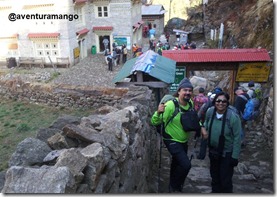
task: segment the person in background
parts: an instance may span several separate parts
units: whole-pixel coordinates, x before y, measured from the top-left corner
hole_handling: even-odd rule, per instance
[[[241,140],[240,136],[241,126],[241,121],[239,116],[235,112],[228,108],[229,102],[229,96],[226,92],[221,92],[215,95],[213,102],[214,107],[209,108],[206,114],[205,121],[205,127],[208,132],[209,137],[208,138],[209,153],[210,165],[210,174],[212,179],[211,183],[212,189],[212,193],[233,193],[233,184],[232,179],[234,172],[234,167],[238,165],[238,160],[241,148]]]
[[[169,44],[170,33],[167,31],[165,35],[167,41]]]
[[[104,45],[105,50],[108,49],[109,40],[105,37],[102,42]]]
[[[133,57],[135,57],[138,49],[139,48],[135,42],[132,47],[133,55]]]
[[[127,60],[127,55],[128,51],[126,46],[127,45],[123,44],[122,49],[122,59],[123,65]]]
[[[200,87],[199,90],[199,94],[195,96],[193,100],[194,102],[194,109],[198,112],[203,104],[207,102],[208,102],[208,97],[204,95],[205,91],[206,90],[202,87]]]
[[[107,56],[108,66],[108,70],[111,71],[113,70],[113,57],[110,55]]]
[[[120,62],[122,51],[121,49],[117,47],[115,50],[116,52],[116,57],[117,55],[116,62],[118,66],[120,64]]]
[[[112,55],[113,61],[113,65],[116,66],[117,66],[117,58],[118,56],[117,55],[116,48],[114,48],[111,55]]]
[[[108,66],[108,59],[107,58],[110,54],[109,49],[108,48],[104,50],[105,61]]]
[[[247,102],[250,98],[248,94],[244,92],[243,88],[242,87],[238,87],[234,89],[234,90],[236,97],[234,103],[234,107],[236,108],[240,115],[241,121],[241,136],[242,146],[245,146],[245,128],[246,122],[247,121],[243,120],[242,115],[243,113]]]
[[[254,81],[250,81],[248,84],[249,91],[248,89],[247,93],[251,99],[252,98],[255,96],[255,85]]]
[[[163,133],[163,141],[172,157],[171,158],[170,175],[169,192],[182,192],[183,185],[191,167],[191,163],[189,158],[187,154],[188,150],[188,142],[190,134],[189,132],[184,131],[180,120],[181,114],[179,113],[167,124],[166,124],[169,120],[173,114],[175,110],[175,103],[171,100],[163,104],[159,104],[157,111],[153,115],[151,119],[152,126],[158,125],[162,123],[162,122],[167,125]],[[191,98],[193,89],[191,82],[185,77],[179,84],[177,91],[173,96],[177,99],[179,103],[179,107],[185,110],[189,109],[191,104],[193,107],[193,102]],[[207,138],[207,133],[204,127],[201,128],[201,133],[204,138]]]
[[[204,103],[201,107],[198,112],[198,116],[203,125],[205,120],[205,115],[208,109],[213,106],[213,100],[216,94],[212,94],[212,92],[210,92],[207,94],[211,96],[208,96],[208,102]],[[199,155],[198,154],[197,159],[204,160],[206,156],[208,142],[207,139],[201,138],[201,142],[200,146]]]

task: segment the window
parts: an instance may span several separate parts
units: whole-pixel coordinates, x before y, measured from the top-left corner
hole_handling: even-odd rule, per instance
[[[58,50],[58,44],[53,42],[40,42],[35,44],[36,55],[39,57],[48,56],[57,56],[59,55]]]
[[[74,20],[78,23],[83,23],[84,19],[83,21],[83,14],[82,7],[76,7],[74,10],[75,13],[73,14],[77,14],[79,16],[78,19]]]
[[[98,13],[98,17],[108,17],[108,7],[106,6],[99,6],[98,8],[97,6]]]

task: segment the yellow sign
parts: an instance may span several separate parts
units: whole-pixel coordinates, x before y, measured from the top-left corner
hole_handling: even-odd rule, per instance
[[[80,49],[81,48],[77,47],[73,49],[74,55],[74,59],[78,58],[80,54]]]
[[[243,82],[247,82],[252,80],[256,82],[267,82],[269,76],[271,63],[269,62],[257,62],[255,63],[240,63],[239,66],[236,78],[236,81]]]

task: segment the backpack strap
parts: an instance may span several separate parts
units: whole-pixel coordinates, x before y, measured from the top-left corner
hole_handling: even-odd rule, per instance
[[[223,115],[223,120],[221,129],[221,133],[219,139],[219,143],[217,149],[218,153],[222,154],[224,147],[224,141],[222,142],[220,142],[220,139],[225,140],[224,133],[224,129],[226,121],[227,118],[226,118],[228,110],[228,108]],[[208,146],[211,147],[210,142],[211,139],[211,135],[212,129],[211,129],[215,115],[216,115],[216,111],[214,107],[210,108],[213,110],[212,115],[209,126],[209,133],[208,142]]]
[[[237,95],[242,98],[246,101],[250,100],[246,97],[247,96],[242,95]]]
[[[172,115],[165,125],[164,130],[167,126],[173,119],[178,113],[179,111],[179,103],[175,97],[174,99],[172,99],[173,102],[175,106],[175,109]]]
[[[179,106],[179,103],[177,99],[176,98],[172,99],[172,100],[175,106],[175,108],[174,112],[168,121],[165,125],[165,129],[166,127],[173,119],[180,111],[184,111],[184,112],[189,110],[193,110],[193,108],[191,100],[188,102],[190,107],[189,108],[188,110],[181,109]]]

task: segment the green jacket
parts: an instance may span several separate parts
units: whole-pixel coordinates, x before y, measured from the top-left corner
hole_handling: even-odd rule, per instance
[[[232,152],[232,156],[234,159],[238,159],[241,148],[241,137],[240,132],[242,128],[241,127],[241,122],[240,118],[236,113],[229,109],[228,108],[224,130],[225,143],[224,145],[223,156],[225,156],[226,152]],[[208,134],[211,135],[210,140],[210,145],[213,147],[217,147],[220,134],[221,134],[221,130],[223,121],[219,119],[217,119],[216,115],[215,115],[211,129],[211,133]],[[209,128],[214,108],[215,107],[210,107],[207,111],[204,125],[208,133],[209,132]]]
[[[172,121],[168,123],[167,127],[165,128],[165,132],[171,136],[171,140],[183,143],[187,142],[189,138],[189,132],[185,132],[180,121],[180,113],[178,113],[172,120]],[[165,104],[165,110],[163,114],[158,115],[157,111],[154,113],[151,119],[151,123],[155,126],[161,124],[163,120],[165,126],[166,124],[174,112],[175,110],[175,106],[173,101],[171,100],[167,102]],[[190,106],[188,102],[186,106],[178,105],[185,110],[188,110]],[[192,100],[189,101],[192,103],[192,107],[194,107],[193,104]],[[177,98],[176,98],[177,100],[179,99]]]

